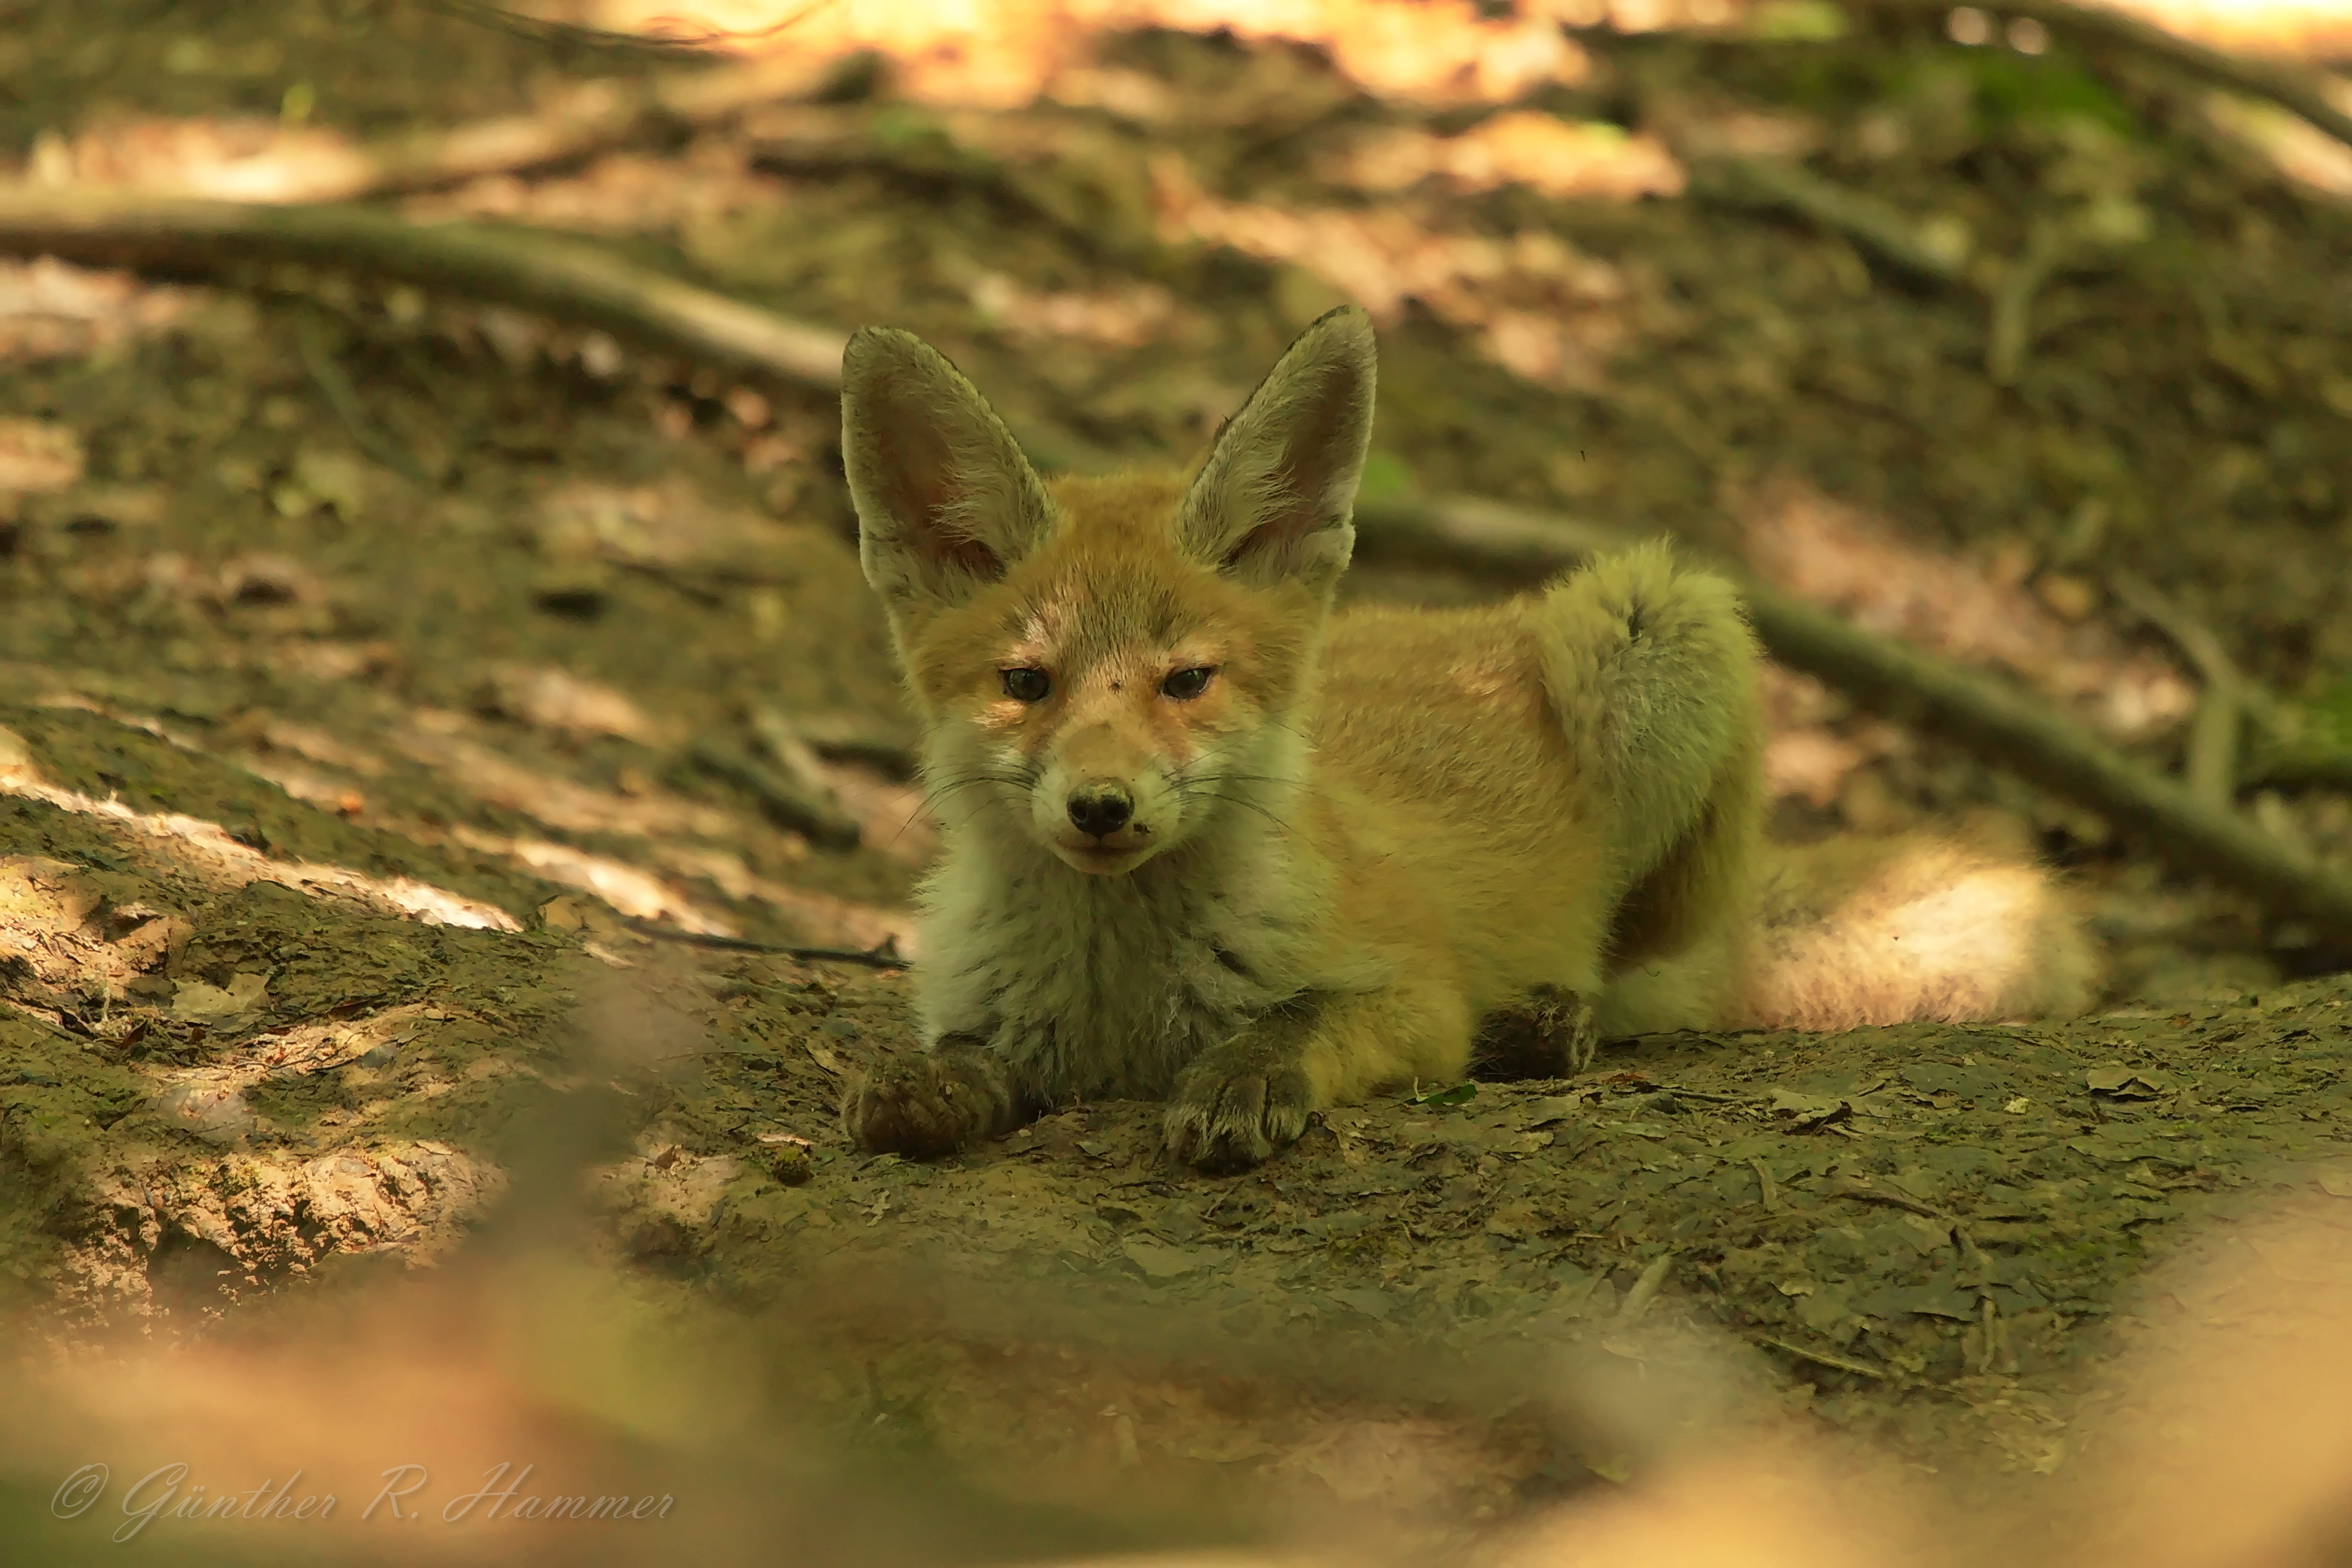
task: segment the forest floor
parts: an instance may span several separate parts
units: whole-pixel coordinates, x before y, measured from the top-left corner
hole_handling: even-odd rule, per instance
[[[584,1195],[591,1224],[546,1221],[617,1299],[671,1325],[762,1324],[751,1400],[961,1478],[950,1535],[887,1516],[793,1515],[812,1561],[966,1556],[1318,1529],[1441,1544],[1636,1472],[1665,1428],[1594,1409],[1573,1358],[1697,1379],[1759,1419],[1945,1476],[1960,1505],[2057,1485],[2139,1409],[2102,1380],[2140,1343],[2294,1280],[2341,1285],[2352,1210],[2352,979],[2326,938],[2168,875],[2095,817],[1785,672],[1771,683],[1779,829],[1792,836],[1991,818],[2067,868],[2115,957],[2108,994],[2081,1021],[1620,1041],[1573,1080],[1456,1084],[1333,1112],[1262,1171],[1213,1178],[1161,1161],[1150,1105],[1079,1106],[999,1144],[929,1164],[853,1152],[833,1114],[845,1076],[912,1044],[903,968],[694,945],[675,932],[862,951],[898,939],[930,837],[881,616],[859,577],[827,394],[735,384],[468,301],[318,282],[230,291],[36,264],[0,268],[0,1302],[44,1376],[149,1348],[267,1344],[291,1319],[528,1255],[513,1215]],[[1591,69],[1528,100],[1590,134],[1598,174],[1559,193],[1444,162],[1482,118],[1367,94],[1311,51],[1162,32],[1113,40],[1034,107],[952,112],[878,92],[408,200],[419,216],[470,213],[579,230],[808,321],[905,324],[946,347],[1047,460],[1175,459],[1202,439],[1298,326],[1352,292],[1383,325],[1376,489],[1480,495],[1680,534],[1869,624],[2017,679],[2160,766],[2178,765],[2197,674],[2116,583],[2147,584],[2284,700],[2352,720],[2352,207],[2276,173],[2204,98],[2140,64],[1959,46],[1890,25],[1829,38],[1592,37]],[[678,67],[669,55],[485,25],[464,9],[270,0],[181,34],[33,0],[0,40],[0,138],[96,180],[198,170],[278,146],[268,122],[358,137],[528,109],[565,80]],[[1838,234],[1682,190],[1676,160],[1724,147],[1796,159],[2000,258],[2095,208],[2126,237],[2053,271],[2016,363],[1990,375],[1986,289],[1900,275]],[[2273,832],[2352,859],[2352,798],[2252,779],[2242,804]],[[1462,600],[1492,584],[1366,565],[1357,597]],[[62,1447],[0,1450],[10,1500],[38,1508]],[[635,1426],[576,1391],[550,1406],[657,1447],[702,1418]],[[97,1395],[67,1392],[58,1430],[110,1431]],[[2282,1204],[2311,1224],[2283,1240],[2250,1220]],[[814,822],[774,782],[831,794]],[[919,169],[871,151],[960,148]]]

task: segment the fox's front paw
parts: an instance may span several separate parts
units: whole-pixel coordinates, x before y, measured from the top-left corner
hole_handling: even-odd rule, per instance
[[[844,1128],[859,1147],[873,1152],[894,1152],[919,1158],[944,1154],[1009,1130],[1014,1119],[1016,1100],[1006,1065],[992,1053],[944,1041],[940,1047],[913,1059],[894,1062],[851,1084],[841,1107]]]
[[[1180,1159],[1213,1172],[1240,1171],[1258,1163],[1301,1135],[1311,1106],[1306,1076],[1296,1065],[1218,1052],[1193,1065],[1180,1079],[1165,1117],[1164,1138],[1169,1152]]]

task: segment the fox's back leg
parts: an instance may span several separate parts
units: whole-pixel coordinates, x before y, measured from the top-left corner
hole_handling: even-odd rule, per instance
[[[1482,1018],[1473,1047],[1473,1067],[1481,1077],[1502,1079],[1549,1078],[1582,1070],[1591,1063],[1600,1041],[1598,1013],[1591,996],[1551,984],[1538,984],[1507,1005]]]
[[[1632,983],[1621,1006],[1610,995],[1580,997],[1583,1010],[1540,990],[1489,1024],[1489,1032],[1533,1024],[1538,1038],[1556,1042],[1565,1066],[1583,1065],[1598,1037],[1642,1029],[1711,1023],[1736,994],[1738,940],[1751,903],[1763,805],[1758,648],[1732,584],[1717,575],[1680,567],[1663,541],[1603,557],[1550,587],[1530,610],[1548,687],[1609,851],[1613,899],[1608,971]],[[1641,985],[1639,973],[1677,959],[1678,984],[1670,989]]]

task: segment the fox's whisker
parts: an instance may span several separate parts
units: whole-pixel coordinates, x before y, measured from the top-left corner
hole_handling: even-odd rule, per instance
[[[1264,804],[1243,795],[1226,795],[1202,785],[1192,785],[1179,792],[1185,799],[1204,798],[1217,800],[1255,812],[1286,834],[1291,826],[1276,813]]]

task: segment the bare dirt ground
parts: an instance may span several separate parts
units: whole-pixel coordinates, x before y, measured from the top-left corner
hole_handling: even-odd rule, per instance
[[[0,1301],[37,1361],[268,1341],[289,1301],[369,1300],[413,1271],[509,1256],[526,1191],[583,1193],[594,1219],[570,1244],[673,1319],[787,1325],[794,1407],[953,1472],[1018,1516],[951,1537],[826,1536],[844,1561],[1118,1543],[1075,1519],[1187,1520],[1186,1539],[1233,1539],[1314,1506],[1436,1543],[1627,1477],[1639,1445],[1608,1423],[1562,1419],[1513,1367],[1577,1351],[1622,1367],[1696,1365],[1791,1430],[1841,1436],[1987,1498],[2052,1484],[2131,1418],[2096,1381],[2142,1334],[2222,1309],[2144,1284],[2189,1239],[2252,1277],[2336,1276],[2215,1226],[2270,1203],[2352,1199],[2352,1046],[2339,945],[2163,873],[2097,820],[1790,675],[1775,678],[1774,782],[1790,835],[1991,816],[2070,868],[2116,954],[2110,994],[2083,1021],[1622,1041],[1575,1080],[1461,1084],[1336,1112],[1262,1172],[1210,1178],[1160,1162],[1149,1105],[1085,1105],[935,1165],[852,1152],[832,1118],[844,1076],[912,1044],[902,969],[697,946],[641,929],[862,951],[894,939],[930,845],[880,616],[859,579],[825,393],[738,385],[505,311],[310,276],[215,290],[34,264],[0,268]],[[890,90],[411,202],[579,230],[811,321],[908,325],[954,353],[1048,461],[1172,458],[1204,437],[1297,325],[1352,292],[1383,320],[1377,488],[1480,494],[1685,534],[1861,619],[2012,676],[2167,767],[2185,746],[2197,673],[2115,585],[2144,578],[2286,703],[2351,719],[2352,213],[2214,126],[2201,96],[2140,65],[1977,48],[1886,23],[1832,40],[1596,37],[1591,71],[1532,99],[1566,121],[1619,123],[1606,174],[1554,193],[1430,150],[1491,121],[1365,93],[1312,51],[1161,32],[1111,40],[1035,108],[948,112]],[[679,68],[677,58],[416,5],[272,4],[136,26],[36,0],[0,37],[0,143],[85,179],[214,170],[300,122],[352,136],[525,109],[566,79]],[[2006,385],[1989,375],[1986,293],[1901,274],[1843,237],[1681,188],[1674,160],[1726,144],[1795,157],[2003,258],[2095,210],[2123,237],[2054,270]],[[2253,756],[2241,803],[2275,833],[2352,858],[2352,797],[2263,777]],[[1493,584],[1368,567],[1358,595],[1451,599]]]

